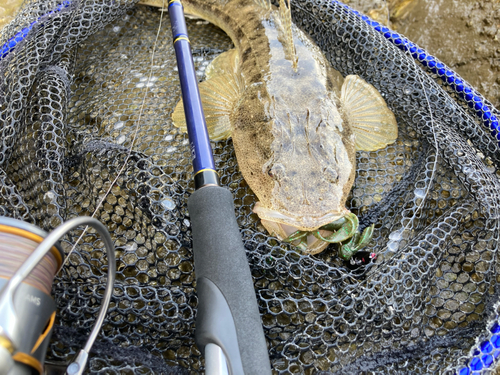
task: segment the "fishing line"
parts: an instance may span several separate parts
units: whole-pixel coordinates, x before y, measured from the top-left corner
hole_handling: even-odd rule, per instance
[[[406,230],[408,230],[410,224],[412,224],[415,219],[417,215],[422,209],[427,199],[430,190],[433,184],[432,183],[436,174],[438,157],[439,147],[438,141],[435,132],[435,122],[433,116],[432,109],[429,98],[427,94],[425,85],[421,76],[420,70],[418,69],[414,59],[410,54],[410,58],[414,66],[415,71],[418,72],[417,77],[420,83],[423,90],[424,96],[428,106],[431,125],[432,132],[434,140],[434,146],[436,151],[433,164],[431,176],[430,176],[428,185],[426,187],[425,192],[421,198],[421,200],[416,209],[413,215],[404,226],[400,230],[396,231],[399,232],[399,238],[393,241],[398,243],[403,239],[403,235]],[[417,190],[417,186],[415,186],[415,190]]]
[[[434,144],[436,152],[434,157],[434,161],[431,175],[423,197],[421,197],[421,201],[414,213],[412,217],[405,226],[401,229],[401,238],[404,232],[408,229],[410,223],[414,223],[413,222],[425,203],[432,185],[436,173],[439,149],[439,145],[435,131],[435,121],[434,121],[432,109],[420,71],[418,69],[414,59],[410,56],[411,60],[413,64],[415,71],[418,72],[417,77],[423,89],[423,91],[427,104],[429,110],[429,114],[431,122],[431,126],[434,140]],[[417,188],[415,185],[415,189]]]
[[[422,88],[429,111],[432,132],[434,140],[435,153],[431,176],[430,176],[428,185],[426,187],[425,192],[415,210],[414,214],[402,228],[396,231],[398,238],[394,240],[390,239],[388,242],[392,241],[398,244],[398,251],[400,241],[403,240],[403,235],[409,228],[409,227],[414,221],[417,215],[422,209],[427,200],[430,190],[432,186],[437,169],[439,146],[435,130],[435,123],[432,109],[428,95],[421,74],[421,68],[417,67],[416,63],[410,52],[406,51],[405,55],[409,56],[414,68],[414,71],[417,72],[417,78]],[[372,278],[380,274],[383,270],[378,270],[370,274],[370,277],[364,282],[366,283]],[[424,175],[428,175],[426,171]],[[415,185],[415,191],[417,188]]]
[[[146,91],[145,91],[141,105],[140,110],[131,144],[126,157],[122,166],[106,192],[99,202],[91,217],[93,218],[101,207],[104,201],[107,197],[121,175],[123,173],[130,158],[136,141],[141,119],[144,109],[147,96],[149,92],[149,85],[145,84]],[[162,7],[159,24],[153,46],[151,58],[151,64],[147,83],[151,82],[153,72],[156,49],[161,29],[165,5],[165,0],[162,0]],[[65,265],[73,251],[77,248],[76,247],[88,230],[88,226],[87,225],[67,255],[59,270]]]

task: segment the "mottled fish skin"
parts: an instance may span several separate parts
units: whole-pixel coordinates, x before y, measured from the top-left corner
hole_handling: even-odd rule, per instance
[[[294,27],[294,42],[298,60],[296,72],[292,68],[292,60],[286,58],[280,39],[280,31],[276,26],[276,12],[260,23],[263,29],[262,38],[267,38],[268,42],[248,38],[249,47],[253,50],[256,43],[262,43],[268,50],[247,59],[248,63],[242,60],[241,71],[245,79],[246,89],[230,120],[234,125],[233,140],[239,165],[247,182],[259,198],[260,206],[284,214],[286,218],[272,217],[274,221],[293,226],[301,230],[313,230],[336,219],[345,214],[345,201],[353,183],[355,170],[355,150],[353,133],[345,120],[336,91],[334,75],[320,50],[298,29]],[[258,210],[259,216],[264,219],[267,212]],[[258,64],[260,69],[254,67]]]
[[[293,36],[298,62],[296,70],[292,69],[292,58],[286,55],[285,38],[278,9],[261,6],[251,0],[205,1],[182,0],[185,11],[214,23],[226,32],[234,43],[239,55],[239,71],[244,81],[244,89],[231,114],[232,137],[239,166],[246,181],[259,199],[256,211],[263,220],[269,217],[272,221],[292,226],[301,230],[314,230],[346,214],[345,202],[354,180],[355,168],[355,154],[354,135],[346,120],[338,97],[339,75],[332,69],[320,50],[303,32],[293,25]],[[161,6],[162,0],[148,0],[147,4]]]

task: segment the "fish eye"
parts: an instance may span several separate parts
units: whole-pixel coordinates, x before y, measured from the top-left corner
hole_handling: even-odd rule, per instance
[[[283,178],[285,174],[285,168],[282,164],[278,163],[276,163],[269,169],[268,174],[275,179],[277,179],[279,180]]]
[[[324,176],[325,174],[326,179],[332,183],[337,183],[339,179],[339,175],[337,171],[333,168],[329,166],[323,169]]]
[[[272,178],[274,177],[272,169],[272,165],[270,165],[266,167],[264,171],[263,169],[263,173],[268,175],[268,176]]]

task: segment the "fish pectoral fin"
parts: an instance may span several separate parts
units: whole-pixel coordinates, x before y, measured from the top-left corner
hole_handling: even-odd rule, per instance
[[[341,102],[346,113],[348,121],[356,136],[356,151],[375,151],[395,142],[398,136],[398,129],[395,117],[391,110],[388,108],[384,99],[376,89],[361,78],[354,75],[350,75],[346,77],[341,90]]]
[[[265,9],[271,10],[271,0],[253,0],[254,3],[259,6]]]
[[[231,49],[221,54],[214,59],[208,66],[206,70],[206,79],[208,80],[215,76],[223,74],[234,75],[238,74],[239,58],[238,51],[235,49]]]
[[[291,59],[293,69],[296,70],[297,68],[298,58],[296,52],[295,46],[293,41],[292,24],[290,4],[290,0],[288,0],[288,4],[285,3],[285,0],[279,0],[279,11],[281,22],[283,26],[284,30],[284,39],[285,55]]]
[[[241,76],[234,74],[218,74],[199,84],[199,89],[208,132],[211,139],[215,141],[226,139],[231,136],[232,127],[230,120],[230,116],[233,111],[234,105],[241,95],[243,84]],[[173,124],[184,132],[187,131],[187,126],[184,113],[183,102],[181,98],[172,115]]]

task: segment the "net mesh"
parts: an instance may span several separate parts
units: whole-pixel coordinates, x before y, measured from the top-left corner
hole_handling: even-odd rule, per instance
[[[499,184],[497,133],[487,132],[468,102],[450,90],[433,72],[417,66],[411,58],[336,2],[313,0],[292,1],[293,21],[317,42],[335,69],[344,75],[357,74],[377,88],[397,117],[400,135],[394,144],[375,152],[358,152],[356,181],[347,203],[349,209],[360,217],[361,227],[376,224],[369,250],[378,253],[377,262],[353,270],[337,257],[335,245],[315,256],[303,256],[295,248],[268,235],[251,210],[257,200],[240,174],[231,140],[212,143],[221,183],[233,192],[237,216],[251,269],[273,368],[276,373],[452,373],[463,364],[480,341],[488,338],[498,312],[498,296]],[[87,369],[92,373],[196,373],[203,370],[203,358],[194,343],[194,321],[197,303],[186,198],[194,190],[188,138],[173,127],[170,117],[180,93],[169,23],[156,8],[134,6],[134,1],[88,0],[48,1],[26,1],[18,16],[0,34],[0,45],[31,23],[31,32],[15,49],[0,61],[0,107],[1,137],[0,168],[0,214],[28,221],[49,231],[71,217],[93,214],[108,227],[117,249],[117,279],[109,312]],[[93,325],[105,287],[106,259],[103,243],[91,229],[81,239],[54,283],[53,293],[58,306],[58,319],[47,360],[67,363],[76,352]],[[219,29],[203,20],[187,20],[199,80],[212,59],[233,46],[230,39]],[[64,237],[62,244],[67,254],[82,234],[82,229]]]

